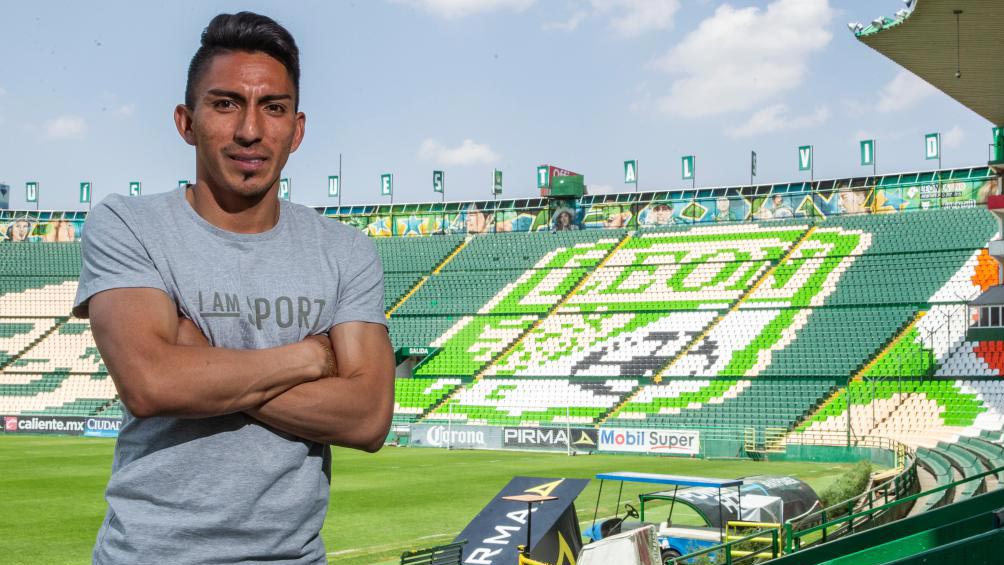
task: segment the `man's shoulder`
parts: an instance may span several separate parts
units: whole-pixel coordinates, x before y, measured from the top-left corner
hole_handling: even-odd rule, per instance
[[[173,190],[168,192],[137,196],[128,196],[120,194],[111,194],[100,201],[90,215],[100,215],[106,210],[111,211],[121,216],[125,210],[129,216],[142,216],[159,212],[169,208],[174,200]]]
[[[342,242],[349,242],[353,245],[360,241],[369,239],[363,232],[353,227],[346,225],[319,212],[314,208],[305,205],[293,203],[285,203],[286,208],[291,214],[294,220],[293,224],[299,229],[316,230],[323,233],[324,237],[329,237]]]

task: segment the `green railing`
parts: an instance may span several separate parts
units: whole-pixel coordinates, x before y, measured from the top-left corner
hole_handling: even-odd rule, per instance
[[[799,532],[820,531],[818,542],[823,544],[832,537],[838,537],[862,527],[862,521],[874,526],[886,513],[876,511],[888,508],[891,501],[897,501],[913,493],[918,484],[917,479],[917,457],[912,449],[898,442],[880,437],[859,437],[859,443],[893,450],[896,454],[896,460],[904,469],[898,474],[857,496],[822,509],[785,522],[785,552],[793,551],[794,537],[792,533],[798,526],[817,524]],[[857,508],[867,508],[867,514],[855,513]],[[835,533],[829,530],[833,527],[840,527]],[[857,524],[854,519],[864,516]],[[808,535],[798,537],[799,542]]]
[[[462,549],[467,540],[461,541],[425,549],[405,551],[401,556],[401,565],[460,565],[462,558]]]
[[[873,524],[884,514],[876,514],[891,507],[915,487],[917,483],[916,469],[917,461],[912,449],[891,439],[879,436],[854,437],[853,446],[888,449],[896,453],[896,462],[903,465],[903,471],[860,495],[815,512],[797,518],[798,524],[811,524],[818,521],[820,525],[796,531],[792,520],[783,525],[783,545],[778,538],[779,530],[759,530],[742,538],[685,555],[675,559],[673,563],[691,563],[694,557],[706,556],[711,562],[729,565],[744,563],[767,557],[776,558],[783,552],[788,553],[794,551],[792,541],[797,535],[801,548],[801,539],[821,530],[821,542],[833,537],[854,531],[856,525],[860,531],[862,519],[855,524],[855,520],[867,516],[867,521]],[[763,538],[769,535],[779,545],[775,550],[773,540],[769,546],[749,548],[755,538]],[[812,439],[804,435],[791,443],[811,444]],[[866,506],[867,510],[855,513],[853,509]],[[829,532],[833,527],[841,527],[840,532]],[[878,500],[884,501],[881,506],[874,506]],[[827,520],[841,514],[845,515],[834,520]],[[914,500],[921,495],[913,495],[908,500]]]
[[[694,559],[703,556],[709,561],[726,565],[739,565],[745,563],[750,563],[767,558],[778,558],[781,554],[781,542],[778,529],[768,529],[754,532],[745,536],[720,545],[711,547],[675,558],[670,562],[674,565],[692,563]],[[768,542],[763,540],[769,536]]]
[[[827,536],[827,531],[834,528],[840,528],[842,534],[848,534],[865,529],[877,524],[876,516],[892,513],[898,508],[907,510],[917,500],[973,481],[982,480],[986,477],[1004,471],[1004,465],[948,484],[939,486],[923,492],[907,495],[878,506],[873,506],[800,530],[795,530],[792,522],[785,523],[783,527],[783,554],[789,554],[810,546],[801,542],[808,537],[816,537],[819,544],[833,539],[834,535]],[[737,540],[698,551],[674,559],[672,563],[677,564],[690,563],[694,557],[707,556],[709,561],[728,565],[744,563],[750,560],[768,557],[775,558],[781,554],[773,550],[774,540],[778,535],[778,530],[760,530]],[[770,545],[750,548],[750,543],[753,538],[771,536]],[[841,503],[824,510],[832,510],[845,504]],[[822,510],[815,514],[822,515]]]
[[[805,529],[794,531],[791,522],[785,524],[785,554],[797,551],[803,547],[801,540],[821,532],[820,543],[827,541],[827,529],[839,527],[846,533],[853,533],[855,520],[859,520],[859,524],[864,523],[868,524],[874,521],[870,518],[880,512],[884,513],[901,505],[911,504],[918,499],[962,485],[977,480],[982,480],[987,476],[1004,471],[1004,465],[948,484],[939,486],[926,491],[909,495],[903,497],[876,507],[871,507],[836,518]]]

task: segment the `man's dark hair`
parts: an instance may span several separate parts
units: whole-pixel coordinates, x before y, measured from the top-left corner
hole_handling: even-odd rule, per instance
[[[201,35],[201,45],[193,57],[189,66],[185,97],[185,104],[193,111],[195,103],[193,89],[205,73],[213,57],[219,54],[235,51],[257,51],[265,53],[280,62],[286,69],[293,84],[295,105],[298,110],[299,98],[299,52],[293,37],[285,28],[269,17],[245,11],[234,14],[219,14],[213,18]]]

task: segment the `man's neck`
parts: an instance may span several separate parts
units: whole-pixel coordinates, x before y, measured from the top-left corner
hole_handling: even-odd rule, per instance
[[[258,197],[244,198],[211,190],[204,182],[189,186],[185,193],[185,198],[197,214],[211,224],[226,231],[245,234],[261,233],[270,230],[277,224],[279,217],[279,203],[274,190],[269,190]]]

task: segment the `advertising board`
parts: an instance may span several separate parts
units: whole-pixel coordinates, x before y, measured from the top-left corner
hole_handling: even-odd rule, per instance
[[[610,428],[603,428],[598,431],[598,447],[600,451],[684,455],[697,455],[700,451],[699,432],[690,430],[661,430]]]

